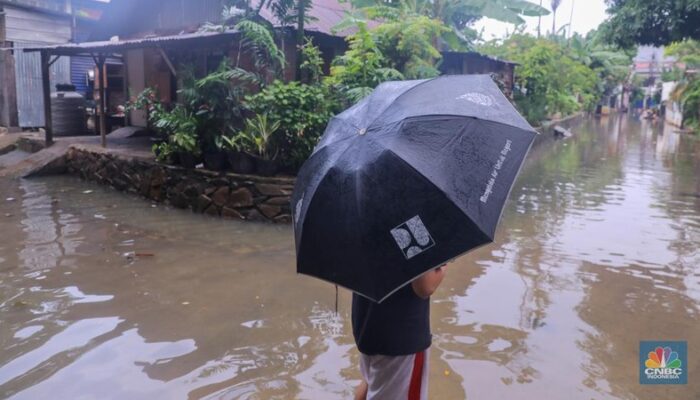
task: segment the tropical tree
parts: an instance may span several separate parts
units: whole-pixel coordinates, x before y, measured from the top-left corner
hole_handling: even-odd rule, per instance
[[[334,60],[331,69],[331,73],[325,82],[330,86],[342,94],[345,98],[345,105],[351,104],[365,97],[379,84],[388,80],[400,80],[404,77],[399,71],[391,67],[389,61],[380,50],[364,22],[358,22],[358,32],[348,37],[349,48],[345,53]]]
[[[385,56],[389,67],[398,71],[407,79],[420,79],[433,77],[439,75],[437,67],[438,62],[441,58],[441,54],[435,44],[442,35],[450,31],[440,20],[417,14],[405,9],[400,10],[386,7],[368,8],[368,14],[372,19],[380,18],[385,22],[370,31],[370,33],[377,46],[378,50]]]
[[[577,61],[590,68],[597,73],[599,78],[598,83],[599,92],[602,97],[610,96],[617,87],[628,79],[630,73],[631,55],[612,46],[602,41],[598,32],[593,30],[584,37],[576,33],[566,42],[567,49],[567,53],[573,60]]]
[[[665,48],[665,54],[669,56],[675,56],[678,60],[686,65],[686,68],[696,68],[700,67],[700,41],[687,39],[682,41],[672,43]]]
[[[681,71],[681,76],[671,95],[673,99],[681,103],[683,111],[683,120],[685,126],[696,130],[700,130],[700,78],[693,74],[684,73]],[[700,68],[700,43],[696,40],[684,40],[669,45],[665,50],[666,55],[676,56],[685,66],[686,70]]]
[[[556,16],[557,10],[560,4],[561,4],[561,0],[551,0],[551,5],[553,17],[552,26],[552,35],[555,35],[556,31]]]
[[[557,114],[565,115],[580,110],[591,110],[604,94],[606,86],[600,76],[606,73],[603,67],[609,63],[623,63],[610,54],[606,54],[601,50],[592,52],[593,46],[577,35],[576,40],[571,43],[552,37],[539,39],[528,34],[515,34],[504,40],[489,41],[477,48],[480,52],[518,62],[520,66],[516,75],[514,98],[516,104],[530,122],[537,125],[540,121]],[[610,93],[616,84],[610,83]]]
[[[633,47],[640,44],[661,46],[687,39],[700,39],[700,0],[606,0],[610,18],[601,25],[601,29],[608,41],[621,47]]]
[[[302,80],[302,72],[301,65],[304,61],[304,55],[301,49],[305,43],[305,24],[315,19],[309,14],[313,4],[311,0],[260,0],[260,7],[265,6],[271,9],[276,18],[283,27],[288,26],[293,26],[295,30],[296,66],[296,80]]]
[[[443,33],[442,38],[450,47],[457,49],[470,47],[479,34],[470,27],[478,20],[485,17],[517,25],[525,23],[523,16],[540,16],[549,14],[548,10],[538,5],[525,0],[351,0],[352,5],[357,9],[362,10],[379,6],[400,9],[407,13],[425,16],[442,21],[451,31]]]

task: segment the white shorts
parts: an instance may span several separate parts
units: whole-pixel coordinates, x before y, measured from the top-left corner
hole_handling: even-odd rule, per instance
[[[428,391],[428,367],[429,349],[412,355],[402,356],[368,355],[360,354],[360,367],[361,373],[368,385],[367,400],[426,400]]]

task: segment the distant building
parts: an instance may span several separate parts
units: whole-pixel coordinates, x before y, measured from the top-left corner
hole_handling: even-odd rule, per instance
[[[0,0],[0,125],[8,127],[19,127],[28,128],[44,126],[43,103],[41,92],[41,75],[38,54],[25,53],[18,49],[40,45],[53,45],[78,41],[85,37],[100,17],[105,4],[105,0]],[[56,61],[51,67],[51,81],[52,91],[56,83],[69,83],[73,80],[71,60],[67,57]]]
[[[638,46],[637,54],[633,59],[633,74],[654,80],[661,77],[662,73],[672,71],[674,67],[680,66],[676,58],[672,56],[668,56],[664,55],[664,47],[642,46]]]

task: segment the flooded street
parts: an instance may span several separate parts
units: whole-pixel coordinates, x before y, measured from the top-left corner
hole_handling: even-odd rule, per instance
[[[337,312],[334,286],[296,274],[291,226],[218,220],[165,207],[70,177],[49,177],[22,181],[0,180],[0,399],[348,399],[360,378],[350,323],[350,294],[341,289]],[[495,242],[451,263],[444,283],[433,298],[430,399],[700,399],[700,141],[660,125],[625,118],[587,119],[574,127],[575,137],[536,146],[514,187]],[[639,385],[639,344],[640,340],[679,340],[688,342],[688,385]]]

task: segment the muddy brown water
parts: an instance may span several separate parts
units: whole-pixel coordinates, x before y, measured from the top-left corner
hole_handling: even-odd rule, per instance
[[[326,283],[295,274],[291,227],[217,220],[158,205],[69,177],[50,177],[18,181],[0,179],[0,399],[348,399],[359,376],[349,321],[350,295],[341,289],[336,315],[334,288]],[[445,281],[432,300],[433,349],[430,362],[430,399],[700,399],[700,142],[661,125],[625,119],[588,119],[574,127],[575,137],[535,147],[511,195],[495,242],[451,263]],[[639,385],[639,340],[687,340],[689,353],[687,385]]]

